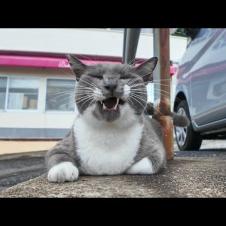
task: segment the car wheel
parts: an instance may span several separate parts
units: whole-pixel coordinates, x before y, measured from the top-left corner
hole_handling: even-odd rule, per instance
[[[175,132],[175,136],[178,147],[181,151],[195,150],[199,150],[202,143],[202,138],[199,133],[198,133],[193,130],[192,123],[190,123],[189,126],[185,127],[174,127]],[[190,115],[188,105],[186,101],[184,100],[177,105],[176,112],[177,114],[186,115],[190,120]]]

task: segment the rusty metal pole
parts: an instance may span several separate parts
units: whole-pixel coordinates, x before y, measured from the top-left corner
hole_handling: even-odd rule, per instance
[[[170,109],[170,93],[171,89],[170,70],[170,61],[169,46],[169,42],[170,30],[167,28],[162,28],[156,30],[158,33],[158,38],[157,43],[159,46],[159,63],[160,71],[159,69],[160,77],[160,100],[159,109],[163,114],[163,115],[159,115],[159,120],[162,126],[164,137],[164,144],[167,154],[167,159],[169,160],[173,159],[174,155],[173,148],[173,125],[172,120],[168,116],[164,116],[164,111],[165,112],[168,112],[168,109]]]

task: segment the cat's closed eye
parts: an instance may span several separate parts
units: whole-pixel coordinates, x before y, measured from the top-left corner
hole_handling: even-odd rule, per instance
[[[97,79],[103,79],[103,76],[102,75],[94,74],[89,74],[90,77]]]

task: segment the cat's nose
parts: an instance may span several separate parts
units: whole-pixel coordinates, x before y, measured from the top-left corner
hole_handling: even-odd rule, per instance
[[[104,85],[104,88],[107,89],[107,90],[112,92],[113,91],[117,88],[117,83],[114,81],[110,81],[108,83],[107,81]]]

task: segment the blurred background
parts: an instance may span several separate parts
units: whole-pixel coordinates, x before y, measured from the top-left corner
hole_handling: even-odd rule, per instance
[[[69,53],[74,54],[86,64],[105,63],[122,63],[123,39],[123,28],[108,28],[106,29],[0,29],[0,140],[0,154],[15,153],[44,150],[48,149],[55,144],[57,140],[63,138],[70,128],[75,117],[76,109],[73,101],[74,97],[75,78],[70,69],[65,55]],[[171,72],[175,73],[178,65],[186,49],[189,39],[184,32],[177,29],[170,37],[170,46]],[[153,28],[142,28],[137,50],[136,58],[139,60],[147,59],[153,56]],[[148,99],[153,102],[154,94],[153,83],[147,86],[148,92]]]

